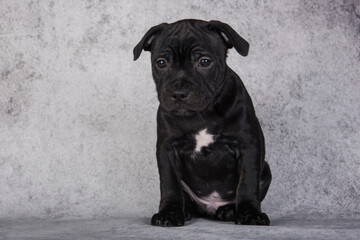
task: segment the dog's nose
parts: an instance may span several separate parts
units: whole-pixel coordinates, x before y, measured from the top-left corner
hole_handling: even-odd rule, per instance
[[[180,90],[175,90],[172,95],[172,100],[175,101],[183,101],[188,97],[189,93],[190,92],[184,89],[178,89]]]

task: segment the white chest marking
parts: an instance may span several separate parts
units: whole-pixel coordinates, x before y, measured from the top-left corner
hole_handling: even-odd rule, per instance
[[[195,136],[196,144],[195,151],[199,153],[202,147],[206,147],[210,144],[214,142],[214,140],[213,135],[209,134],[207,131],[207,129],[203,129],[196,135]]]

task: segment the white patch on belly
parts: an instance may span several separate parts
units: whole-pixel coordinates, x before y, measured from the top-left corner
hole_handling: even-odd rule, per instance
[[[210,215],[215,215],[216,212],[219,207],[235,202],[233,201],[227,201],[221,198],[221,196],[215,191],[213,192],[209,195],[205,197],[200,197],[196,196],[194,192],[189,188],[186,183],[181,180],[181,184],[183,188],[196,203],[201,208]]]
[[[213,135],[209,134],[207,131],[207,129],[202,129],[196,136],[195,134],[196,145],[195,150],[196,152],[200,152],[202,147],[206,147],[210,144],[214,142],[214,140]]]

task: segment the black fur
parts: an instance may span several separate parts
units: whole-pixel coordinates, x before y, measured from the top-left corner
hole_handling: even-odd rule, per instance
[[[142,50],[151,51],[152,70],[160,104],[157,117],[158,130],[157,151],[157,160],[160,177],[161,198],[159,212],[152,217],[151,224],[158,226],[181,226],[193,216],[210,217],[225,221],[233,221],[237,224],[268,225],[270,222],[266,214],[261,212],[261,202],[265,197],[271,181],[271,172],[268,164],[264,161],[265,153],[264,138],[251,99],[240,78],[226,64],[227,49],[234,47],[240,55],[246,56],[250,45],[234,31],[229,25],[216,21],[207,22],[199,20],[188,19],[169,24],[163,23],[150,29],[134,49],[134,61],[140,56]],[[204,197],[216,191],[223,199],[232,203],[219,207],[212,215],[199,206],[185,189],[182,183],[186,184],[197,197]],[[200,152],[194,152],[195,144],[194,135],[204,128],[214,136],[214,143],[202,148]]]

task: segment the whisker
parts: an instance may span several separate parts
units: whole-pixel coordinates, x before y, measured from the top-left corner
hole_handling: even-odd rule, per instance
[[[142,75],[140,76],[136,76],[136,78],[134,79],[138,80],[149,79],[153,79],[152,76],[153,75],[144,75],[146,76]]]
[[[156,95],[155,97],[153,97],[149,99],[148,100],[146,104],[149,105],[151,105],[158,102],[158,99]]]
[[[147,79],[152,80],[152,77],[140,77],[138,78],[133,79],[136,80],[142,80]]]

